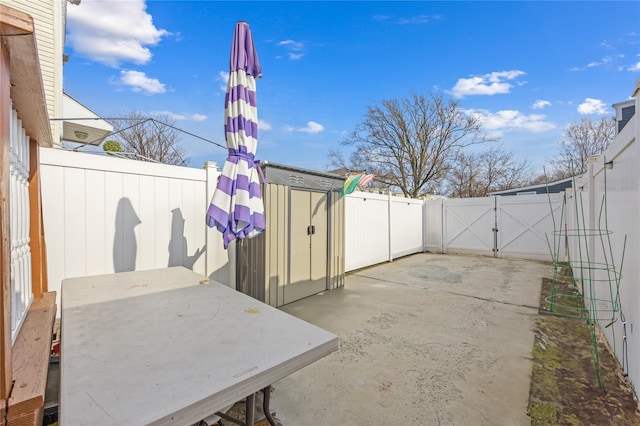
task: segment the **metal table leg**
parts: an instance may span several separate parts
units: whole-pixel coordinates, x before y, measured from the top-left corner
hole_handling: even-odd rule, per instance
[[[245,400],[245,421],[243,422],[224,413],[218,412],[214,414],[225,420],[242,426],[253,426],[255,423],[255,394],[250,394]],[[272,416],[269,408],[270,402],[270,398],[271,386],[268,386],[261,390],[263,394],[263,410],[266,418],[270,425],[271,426],[278,426],[278,424]]]
[[[271,386],[268,386],[262,390],[263,394],[263,408],[264,414],[266,418],[271,426],[277,426],[277,425],[271,414],[269,406],[270,400],[270,398]]]
[[[250,394],[246,399],[246,404],[245,421],[245,425],[249,426],[253,426],[255,422],[254,418],[255,402],[255,394]]]

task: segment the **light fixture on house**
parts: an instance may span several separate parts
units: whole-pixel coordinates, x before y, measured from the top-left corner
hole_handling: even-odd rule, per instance
[[[87,139],[88,135],[88,133],[83,131],[79,131],[77,130],[73,132],[78,139],[83,140]]]

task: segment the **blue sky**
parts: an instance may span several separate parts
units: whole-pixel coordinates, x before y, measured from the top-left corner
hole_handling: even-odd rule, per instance
[[[179,128],[224,145],[223,106],[231,40],[236,20],[249,22],[264,75],[257,85],[260,130],[257,158],[309,169],[327,170],[329,150],[339,148],[341,140],[362,120],[368,106],[379,104],[384,99],[410,97],[412,93],[432,93],[457,100],[464,111],[482,116],[486,134],[499,137],[501,145],[519,158],[527,158],[538,172],[556,152],[565,125],[585,117],[613,116],[612,104],[628,99],[640,74],[640,1],[529,2],[525,1],[321,2],[261,2],[113,0],[82,0],[80,5],[68,4],[67,30],[65,52],[71,57],[64,68],[64,91],[102,117],[120,117],[132,110],[173,116]],[[193,167],[202,167],[205,161],[224,162],[225,150],[183,133],[181,142]]]

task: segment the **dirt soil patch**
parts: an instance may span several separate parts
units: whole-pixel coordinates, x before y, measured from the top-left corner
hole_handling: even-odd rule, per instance
[[[545,301],[551,290],[551,280],[543,279],[540,303],[541,313],[536,320],[536,338],[533,349],[533,368],[529,404],[529,411],[532,426],[555,425],[640,425],[640,416],[638,412],[638,402],[618,362],[609,350],[603,337],[599,335],[597,344],[601,378],[605,391],[600,390],[595,367],[592,341],[586,320],[547,313],[548,305]],[[573,300],[576,294],[573,283],[564,282],[556,285],[556,292],[568,295],[568,300]]]

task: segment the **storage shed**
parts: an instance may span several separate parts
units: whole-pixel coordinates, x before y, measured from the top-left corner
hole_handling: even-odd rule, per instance
[[[254,239],[244,239],[237,243],[236,258],[236,289],[266,303],[277,307],[323,291],[344,286],[344,210],[344,199],[338,194],[346,179],[337,175],[264,162],[261,166],[268,186],[263,187],[266,221],[266,231]]]

